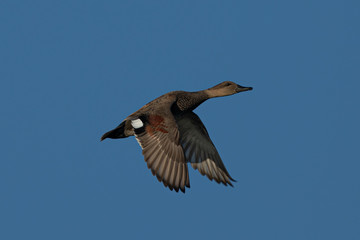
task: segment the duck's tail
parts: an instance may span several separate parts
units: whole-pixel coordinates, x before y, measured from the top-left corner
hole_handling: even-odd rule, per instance
[[[119,126],[112,130],[108,132],[107,132],[101,137],[101,141],[102,141],[107,138],[116,139],[121,138],[125,138],[129,136],[125,135],[124,129],[125,131],[125,121],[123,121]]]

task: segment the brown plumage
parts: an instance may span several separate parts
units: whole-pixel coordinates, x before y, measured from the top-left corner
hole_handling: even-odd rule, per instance
[[[210,180],[214,180],[218,183],[232,186],[231,181],[234,181],[227,171],[214,145],[211,140],[205,127],[198,116],[192,111],[202,103],[210,98],[232,95],[243,91],[252,90],[252,87],[243,87],[234,83],[229,81],[225,81],[211,88],[202,91],[194,92],[176,91],[165,94],[147,104],[140,109],[129,116],[116,128],[106,133],[102,136],[101,140],[108,138],[125,138],[134,135],[139,143],[146,162],[153,175],[167,187],[172,190],[185,192],[185,187],[190,187],[189,175],[187,165],[188,161],[194,169],[198,169],[201,174],[207,176]]]

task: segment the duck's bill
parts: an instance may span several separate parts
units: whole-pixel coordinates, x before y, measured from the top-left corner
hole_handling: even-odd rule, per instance
[[[240,92],[252,90],[254,88],[250,87],[245,87],[238,85],[237,90],[236,88],[236,92]]]

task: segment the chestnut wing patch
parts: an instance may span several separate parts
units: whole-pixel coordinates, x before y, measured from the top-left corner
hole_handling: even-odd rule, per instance
[[[234,181],[229,174],[224,165],[213,143],[212,142],[204,125],[196,114],[192,112],[188,112],[175,119],[179,127],[180,137],[180,144],[182,145],[185,156],[186,161],[191,163],[192,167],[198,170],[202,175],[206,175],[210,180],[214,180],[218,183],[226,184],[232,185],[231,181]]]
[[[142,117],[140,118],[145,125],[140,128],[135,130],[135,136],[143,150],[142,153],[149,169],[151,169],[152,174],[156,176],[158,180],[171,190],[180,191],[185,192],[185,187],[190,187],[188,170],[182,147],[179,143],[179,133],[176,124],[175,119],[170,117],[166,117],[159,114],[149,115],[146,118]]]

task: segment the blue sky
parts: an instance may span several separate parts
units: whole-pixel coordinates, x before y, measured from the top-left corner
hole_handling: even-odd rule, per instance
[[[359,137],[360,41],[359,18],[360,3],[356,1],[80,1],[4,1],[0,1],[0,96],[1,108],[0,215],[0,239],[142,239],[147,238],[170,239],[198,238],[205,239],[360,239],[360,174]],[[127,116],[157,96],[173,90],[195,91],[210,87],[227,79],[242,85],[255,87],[253,91],[205,102],[196,111],[206,126],[229,172],[237,181],[234,188],[217,185],[190,168],[191,187],[185,194],[172,192],[162,186],[147,168],[135,138],[99,141],[102,134],[116,126]]]

